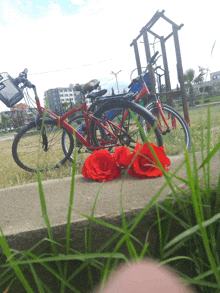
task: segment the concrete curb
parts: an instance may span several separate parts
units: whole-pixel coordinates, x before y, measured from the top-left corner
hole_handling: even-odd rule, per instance
[[[0,217],[0,224],[11,248],[18,249],[28,249],[44,237],[48,237],[46,227],[42,215],[37,183],[27,184],[27,185],[12,187],[0,190],[0,204],[1,208]],[[67,218],[71,181],[71,177],[63,179],[44,181],[43,186],[48,214],[50,222],[57,239],[65,237],[65,230]],[[166,181],[164,177],[152,179],[135,179],[128,176],[123,185],[122,194],[123,209],[130,217],[136,214],[146,206],[160,189]],[[82,237],[77,232],[77,226],[84,236],[84,229],[90,224],[87,220],[76,212],[77,210],[87,215],[91,215],[92,210],[95,198],[100,189],[101,183],[89,180],[78,174],[75,178],[75,189],[72,218],[71,221],[74,238]],[[120,197],[120,193],[122,182],[122,177],[106,183],[105,182],[100,191],[97,202],[94,215],[97,218],[105,218],[107,222],[117,217],[121,219]],[[211,174],[212,178],[219,176],[220,166],[219,154],[217,154],[211,161]],[[171,158],[171,165],[169,170],[172,174],[184,160],[183,156]],[[159,196],[158,200],[162,200],[170,191],[170,187],[166,187]],[[187,178],[185,165],[181,170],[178,171],[177,175],[183,178]],[[201,165],[201,154],[196,152],[197,165]],[[180,186],[182,183],[175,179],[173,180]],[[202,176],[202,170],[198,173]]]

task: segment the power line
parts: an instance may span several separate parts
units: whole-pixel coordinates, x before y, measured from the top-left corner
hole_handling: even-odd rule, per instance
[[[102,84],[100,85],[102,86],[112,80],[116,78],[114,77],[110,79],[109,80]]]
[[[59,69],[48,71],[33,73],[28,74],[30,75],[36,75],[45,74],[59,72],[63,71],[76,69],[81,67],[94,66],[94,65],[110,61],[112,61],[115,59],[109,59],[105,60],[102,60],[98,62],[91,64],[84,64],[76,67],[72,67],[63,69]],[[132,55],[133,55],[133,53],[131,54],[127,54],[127,56]]]

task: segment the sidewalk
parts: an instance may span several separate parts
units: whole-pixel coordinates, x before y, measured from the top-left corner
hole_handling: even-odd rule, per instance
[[[0,224],[5,236],[9,237],[10,243],[13,244],[13,248],[24,248],[27,244],[27,236],[30,241],[45,237],[46,233],[45,224],[42,215],[37,183],[27,184],[27,185],[12,187],[0,190]],[[44,181],[43,186],[50,223],[58,237],[63,236],[61,232],[67,221],[67,217],[71,182],[71,178],[65,178],[63,179]],[[135,179],[129,176],[127,177],[122,190],[124,211],[132,213],[145,207],[166,181],[164,177],[152,179]],[[75,176],[75,189],[72,218],[71,221],[73,225],[82,221],[86,219],[74,211],[76,210],[80,211],[90,216],[91,214],[95,198],[99,190],[101,183],[86,179],[81,175]],[[113,218],[121,214],[120,201],[120,193],[122,178],[104,183],[100,192],[95,209],[95,217]],[[218,176],[220,171],[219,153],[211,160],[211,177]],[[169,171],[174,172],[183,160],[183,156],[179,156],[171,159],[171,165]],[[181,177],[186,178],[186,171],[185,166],[176,174]],[[168,186],[161,194],[159,200],[171,191]],[[201,164],[201,157],[199,152],[196,155],[198,166]]]

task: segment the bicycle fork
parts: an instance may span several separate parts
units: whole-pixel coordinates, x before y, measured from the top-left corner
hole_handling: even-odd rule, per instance
[[[165,134],[170,132],[171,130],[167,122],[165,115],[164,115],[161,103],[158,100],[157,102],[157,107],[162,118],[167,128],[165,131],[163,131],[160,125],[160,123],[158,123],[158,127],[160,130],[161,131],[162,135],[166,135]],[[176,122],[174,118],[172,121],[172,125],[175,130],[176,127]],[[172,120],[172,117],[171,118]]]

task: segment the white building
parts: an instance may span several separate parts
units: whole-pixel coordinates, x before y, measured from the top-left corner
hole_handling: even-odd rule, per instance
[[[47,98],[49,101],[48,109],[58,115],[62,115],[63,111],[63,109],[62,104],[66,102],[74,106],[74,104],[82,102],[81,101],[81,93],[77,91],[75,91],[73,87],[70,84],[70,87],[59,87],[54,89],[50,89],[44,92],[44,106],[46,106]]]
[[[206,81],[196,84],[193,85],[194,90],[199,91],[200,91],[200,88],[206,88],[210,86],[214,86],[219,87],[220,83],[220,71],[216,72],[210,73],[210,80],[208,81]]]
[[[78,103],[76,102],[76,98],[74,94],[73,88],[69,88],[71,87],[67,88],[58,88],[58,89],[60,100],[61,103],[68,102],[68,103],[71,102],[74,104]]]

